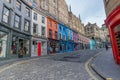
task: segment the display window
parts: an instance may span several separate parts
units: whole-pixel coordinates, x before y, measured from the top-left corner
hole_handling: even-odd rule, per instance
[[[4,32],[0,31],[0,59],[2,57],[6,57],[6,50],[7,44],[8,34]]]

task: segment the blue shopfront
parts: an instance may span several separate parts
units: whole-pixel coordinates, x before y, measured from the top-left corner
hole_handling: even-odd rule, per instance
[[[59,25],[58,32],[59,46],[59,52],[61,53],[73,51],[74,46],[73,41],[73,37],[72,30],[71,30],[66,26],[60,23],[59,23],[58,27]]]

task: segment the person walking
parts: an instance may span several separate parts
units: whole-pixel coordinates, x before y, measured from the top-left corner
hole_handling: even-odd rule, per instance
[[[109,45],[105,44],[106,52],[108,50],[108,46]]]

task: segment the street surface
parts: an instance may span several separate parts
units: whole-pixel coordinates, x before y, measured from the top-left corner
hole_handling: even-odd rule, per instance
[[[88,60],[99,52],[103,50],[92,50],[94,51],[88,50],[81,50],[83,51],[78,51],[71,53],[60,54],[56,54],[45,56],[40,58],[36,58],[27,60],[18,61],[17,63],[9,65],[10,66],[7,66],[0,68],[0,80],[92,80],[92,79],[89,75],[85,68],[85,64]]]

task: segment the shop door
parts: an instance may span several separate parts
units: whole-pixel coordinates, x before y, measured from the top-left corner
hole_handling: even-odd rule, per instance
[[[18,52],[18,57],[21,58],[23,57],[24,52],[23,39],[19,39],[19,43]]]
[[[41,44],[42,43],[38,42],[38,56],[41,56]]]

